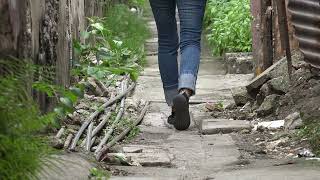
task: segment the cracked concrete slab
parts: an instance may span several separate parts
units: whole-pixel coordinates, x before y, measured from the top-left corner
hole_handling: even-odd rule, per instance
[[[82,154],[69,153],[65,153],[63,154],[58,154],[51,157],[50,161],[47,162],[48,166],[43,167],[43,171],[41,173],[40,171],[39,179],[54,180],[59,180],[64,179],[68,180],[75,179],[87,179],[90,174],[90,169],[96,166],[96,165],[89,161],[86,156]]]

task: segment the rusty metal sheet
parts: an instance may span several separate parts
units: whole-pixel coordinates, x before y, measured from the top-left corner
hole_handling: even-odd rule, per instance
[[[320,68],[320,4],[319,0],[289,0],[288,9],[292,16],[292,21],[295,31],[295,35],[299,43],[299,47],[302,52],[305,56],[305,61],[311,64]]]

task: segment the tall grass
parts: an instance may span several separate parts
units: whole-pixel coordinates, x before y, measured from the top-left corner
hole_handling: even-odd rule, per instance
[[[0,179],[32,179],[36,178],[36,174],[40,171],[41,165],[43,163],[47,160],[48,154],[52,151],[47,144],[45,139],[39,136],[39,132],[45,128],[54,119],[49,115],[41,115],[38,107],[32,98],[28,83],[31,78],[33,69],[30,65],[20,60],[0,60],[0,66],[6,68],[2,69],[5,73],[0,78]]]

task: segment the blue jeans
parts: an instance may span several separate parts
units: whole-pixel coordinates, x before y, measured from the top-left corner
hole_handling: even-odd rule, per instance
[[[158,62],[165,95],[166,101],[170,107],[172,105],[172,101],[181,89],[190,89],[195,95],[197,77],[200,61],[201,46],[200,44],[201,38],[203,17],[205,12],[206,0],[150,0],[151,7],[153,12],[157,27],[158,33],[158,42],[159,46],[158,53]],[[176,6],[178,9],[180,24],[180,42],[178,34],[176,15]],[[179,47],[181,55],[180,69],[179,70],[177,59]]]

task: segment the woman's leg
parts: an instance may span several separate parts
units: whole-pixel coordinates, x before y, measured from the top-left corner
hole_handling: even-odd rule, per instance
[[[179,86],[178,79],[179,79],[177,57],[177,52],[179,45],[179,40],[177,30],[177,25],[175,16],[176,12],[176,0],[150,0],[151,7],[153,12],[157,27],[158,31],[158,41],[159,45],[158,54],[159,67],[164,90],[165,94],[166,101],[170,107],[173,103],[173,99],[178,93],[178,84]]]
[[[179,12],[180,23],[181,27],[180,38],[181,60],[180,71],[179,86],[179,90],[183,89],[187,89],[192,91],[192,95],[194,95],[196,90],[196,83],[200,61],[201,45],[201,37],[203,20],[205,9],[206,4],[206,0],[177,0],[177,4]]]
[[[205,8],[206,0],[177,0],[177,4],[179,12],[180,22],[180,40],[181,60],[180,69],[179,84],[179,88],[180,94],[176,96],[173,100],[173,105],[176,110],[175,114],[174,127],[178,130],[185,130],[189,128],[191,122],[189,112],[189,97],[195,94],[197,77],[200,61],[200,55],[201,49],[200,45],[202,29],[202,24]]]

